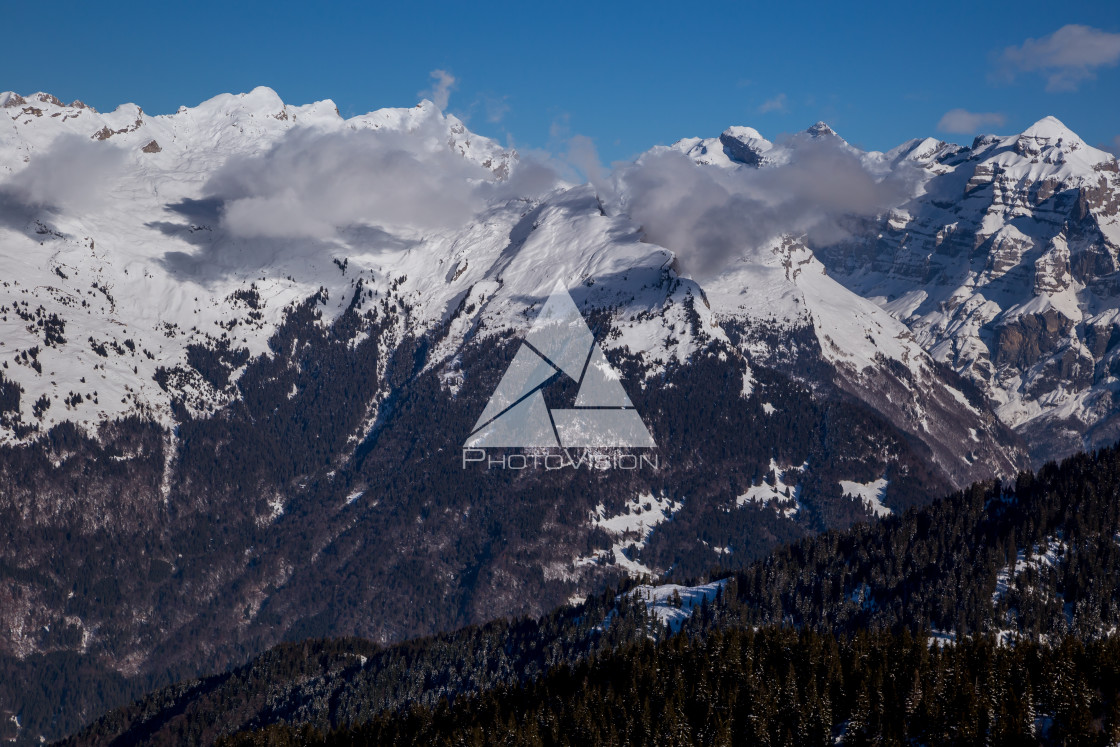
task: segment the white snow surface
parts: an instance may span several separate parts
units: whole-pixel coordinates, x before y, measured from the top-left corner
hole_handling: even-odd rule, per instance
[[[843,495],[849,496],[860,499],[870,512],[877,517],[889,516],[892,512],[890,508],[882,503],[889,481],[883,477],[868,483],[861,483],[845,480],[839,481]]]
[[[43,93],[19,99],[4,93],[6,124],[0,128],[0,259],[5,267],[0,294],[0,373],[22,386],[21,413],[24,423],[37,423],[31,407],[43,395],[51,402],[40,427],[68,419],[94,430],[100,422],[136,412],[170,425],[170,396],[152,379],[159,368],[186,367],[186,346],[227,338],[232,346],[259,356],[288,308],[324,288],[329,299],[320,309],[327,322],[347,307],[359,280],[381,298],[392,288],[412,308],[408,323],[414,332],[432,328],[453,315],[462,300],[473,312],[457,316],[428,363],[435,366],[453,359],[468,332],[484,337],[525,328],[558,279],[565,284],[582,307],[614,307],[625,324],[603,347],[624,347],[643,358],[653,376],[662,365],[687,361],[706,341],[723,337],[706,306],[696,303],[706,335],[698,340],[689,326],[685,300],[700,293],[694,282],[673,282],[670,251],[645,242],[626,218],[602,215],[593,190],[552,179],[528,196],[510,195],[523,168],[517,154],[473,133],[426,101],[411,109],[387,109],[343,120],[330,100],[299,107],[285,105],[271,89],[258,88],[247,94],[220,96],[170,115],[150,117],[131,104],[104,115],[78,103],[67,106]],[[208,201],[225,165],[239,158],[256,168],[295,141],[350,137],[356,131],[386,138],[393,151],[421,160],[446,151],[476,169],[464,182],[477,211],[461,225],[343,225],[316,238],[246,236],[225,225],[230,216]],[[88,170],[97,184],[66,204],[38,204],[38,197],[59,177],[58,159],[73,152],[66,174]],[[186,386],[193,411],[211,410],[232,397],[196,376]],[[56,314],[64,321],[63,341],[48,346],[36,318]],[[260,296],[260,309],[252,309],[232,294],[254,288]],[[258,208],[274,196],[240,200]],[[450,391],[455,391],[455,377],[444,377]]]
[[[286,106],[271,89],[258,88],[247,94],[220,96],[172,115],[148,117],[135,105],[124,105],[105,115],[78,104],[67,106],[43,93],[14,106],[12,94],[4,94],[6,125],[0,128],[0,255],[6,269],[0,287],[0,360],[5,376],[21,384],[23,421],[35,422],[30,406],[43,394],[52,401],[43,425],[67,419],[92,427],[102,420],[136,412],[169,423],[169,396],[152,379],[156,369],[184,363],[187,344],[225,336],[254,355],[267,352],[266,342],[288,306],[325,287],[331,298],[324,311],[328,320],[346,306],[358,276],[377,281],[390,251],[367,243],[336,238],[296,251],[296,241],[275,240],[262,252],[258,242],[221,235],[220,227],[190,212],[208,195],[207,183],[230,159],[262,153],[296,130],[324,133],[382,128],[417,134],[416,150],[454,146],[467,158],[494,162],[503,151],[483,138],[454,139],[462,124],[426,103],[409,110],[384,110],[344,121],[330,100],[299,107]],[[58,154],[74,156],[64,172],[66,179],[97,178],[96,189],[67,205],[37,204],[35,200],[58,176]],[[39,309],[65,319],[64,343],[47,347],[39,329],[15,312],[17,305],[25,316]],[[260,294],[259,318],[230,294],[253,285]],[[423,265],[422,260],[397,251],[400,272]],[[37,347],[41,372],[32,370],[19,353]],[[198,391],[219,405],[224,397],[198,378]],[[334,259],[353,259],[348,275],[336,268]],[[85,396],[71,407],[61,400],[71,392]],[[448,141],[431,142],[430,132],[442,129]],[[161,150],[145,153],[144,147],[154,141]],[[109,345],[104,357],[94,348]]]

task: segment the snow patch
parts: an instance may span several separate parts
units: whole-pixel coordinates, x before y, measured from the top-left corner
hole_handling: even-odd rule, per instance
[[[798,467],[780,467],[772,457],[769,475],[773,481],[772,485],[767,482],[749,488],[746,493],[739,495],[736,500],[736,505],[741,508],[751,503],[764,506],[772,505],[777,513],[787,519],[792,519],[800,510],[802,506],[799,500],[801,489],[800,485],[788,485],[784,480],[789,473],[801,473],[807,468],[808,462]]]
[[[885,496],[889,481],[883,478],[867,483],[860,483],[852,481],[843,480],[839,482],[843,495],[860,499],[867,508],[877,517],[891,516],[892,510],[881,502]]]
[[[754,380],[749,366],[744,372],[742,380],[742,385],[741,396],[745,399],[750,397],[754,390]]]
[[[942,647],[948,645],[955,645],[957,638],[955,631],[944,631],[936,629],[931,629],[931,634],[927,639],[928,646],[932,648],[934,646]]]
[[[576,567],[605,562],[611,559],[632,576],[655,576],[655,571],[632,558],[645,547],[652,532],[656,526],[671,519],[673,515],[683,507],[683,503],[662,496],[642,495],[627,505],[625,511],[612,516],[607,516],[605,506],[601,503],[591,515],[591,524],[602,529],[619,540],[608,550],[601,550],[590,556],[577,558],[574,562]]]

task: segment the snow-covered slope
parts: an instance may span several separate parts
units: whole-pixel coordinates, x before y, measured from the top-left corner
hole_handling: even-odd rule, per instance
[[[223,351],[233,382],[244,360],[268,351],[267,341],[292,305],[322,290],[325,323],[356,299],[384,298],[391,289],[410,308],[409,332],[420,333],[456,316],[430,363],[443,364],[476,327],[485,336],[518,327],[560,279],[585,307],[625,306],[629,316],[639,316],[615,342],[647,357],[650,365],[688,358],[688,331],[672,349],[659,342],[683,323],[683,311],[664,309],[670,252],[644,242],[624,217],[604,218],[589,187],[574,187],[517,162],[517,155],[467,131],[460,122],[426,102],[408,110],[383,110],[344,121],[329,100],[302,107],[285,106],[271,90],[262,88],[240,96],[223,95],[169,116],[148,117],[132,104],[103,115],[77,102],[68,106],[45,94],[0,97],[8,121],[0,133],[0,249],[6,270],[0,289],[0,359],[6,379],[23,388],[18,420],[9,416],[2,436],[11,439],[68,419],[93,429],[101,421],[136,412],[170,425],[170,401],[179,397],[192,412],[207,412],[229,400],[231,387],[202,376],[189,358],[192,345]],[[318,223],[293,212],[295,204],[319,206],[309,193],[322,188],[358,204]],[[419,184],[385,184],[375,172],[395,160],[406,161]],[[262,193],[252,177],[295,184]],[[429,213],[407,214],[413,203],[432,202]],[[391,215],[362,205],[367,202],[388,201]],[[390,196],[399,187],[405,194],[396,205]]]
[[[890,309],[850,291],[847,276],[834,277],[816,252],[837,234],[861,236],[867,224],[918,189],[917,167],[898,163],[904,157],[925,165],[944,145],[918,141],[889,154],[860,152],[822,122],[776,145],[751,128],[731,127],[717,139],[680,141],[669,148],[656,148],[645,157],[663,156],[667,151],[683,154],[701,170],[716,170],[710,182],[702,182],[717,206],[694,222],[693,232],[735,230],[741,244],[733,250],[717,252],[721,262],[701,284],[715,316],[725,324],[750,327],[763,323],[771,329],[810,330],[844,388],[888,416],[892,421],[930,446],[936,461],[953,475],[975,477],[983,470],[1014,472],[1017,457],[1006,432],[979,395],[966,396],[959,381],[949,381],[937,355]],[[751,359],[798,370],[797,354],[773,345],[770,335],[738,337],[743,352]],[[846,189],[871,191],[867,198],[838,203],[828,192]],[[727,218],[723,210],[754,211],[761,217]],[[821,213],[837,212],[820,222],[813,214],[819,197]],[[860,266],[852,265],[852,278],[860,278]]]

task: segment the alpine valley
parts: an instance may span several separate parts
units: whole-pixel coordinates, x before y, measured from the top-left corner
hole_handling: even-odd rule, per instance
[[[1085,529],[1040,486],[1109,469],[1116,457],[1020,474],[1120,437],[1120,167],[1050,116],[1015,136],[983,136],[966,146],[919,138],[885,153],[857,150],[822,123],[776,143],[747,126],[654,148],[607,173],[588,165],[589,184],[552,158],[501,147],[429,102],[344,119],[331,101],[293,107],[260,87],[154,117],[129,104],[107,114],[44,94],[0,93],[0,736],[27,743],[62,738],[149,691],[216,671],[291,682],[319,666],[329,687],[348,693],[351,659],[399,667],[395,645],[429,635],[412,662],[454,694],[518,681],[509,671],[540,671],[644,639],[646,618],[632,621],[629,606],[681,629],[681,603],[661,604],[674,591],[713,619],[833,630],[826,612],[796,606],[791,597],[848,599],[850,616],[881,614],[881,627],[936,626],[946,637],[978,630],[1056,634],[1105,632],[1115,616],[1014,595],[1017,574],[1079,559],[1071,535],[1116,545],[1113,513]],[[557,283],[567,290],[654,442],[641,469],[624,469],[619,450],[593,449],[569,469],[493,468],[521,449],[493,450],[485,462],[465,462],[463,447]],[[842,541],[892,546],[907,523],[944,521],[977,536],[983,563],[952,549],[925,590],[1004,585],[961,600],[959,618],[932,606],[900,616],[888,555],[844,546],[846,562],[889,565],[863,575],[792,554]],[[219,693],[224,680],[204,679],[161,692],[142,717],[122,710],[83,734],[152,736],[199,694]],[[290,686],[274,710],[329,728],[424,700],[437,687],[419,684],[335,719]],[[455,679],[439,646],[466,638],[510,670]],[[188,726],[195,740],[273,724],[259,705]],[[543,392],[549,408],[571,407],[576,383],[561,376]],[[1058,593],[1111,604],[1065,575]],[[451,632],[496,619],[530,617],[532,630],[500,625]],[[346,637],[292,654],[289,642]],[[759,579],[777,564],[783,569],[770,592]],[[663,584],[616,596],[638,580]]]

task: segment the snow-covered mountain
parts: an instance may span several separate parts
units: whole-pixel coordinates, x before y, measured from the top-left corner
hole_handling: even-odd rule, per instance
[[[407,233],[379,243],[375,235],[348,242],[326,226],[315,236],[275,221],[263,232],[223,230],[217,202],[208,188],[217,174],[236,178],[238,166],[295,135],[357,141],[353,152],[372,169],[380,152],[368,145],[381,130],[402,134],[412,152],[476,165],[476,178],[508,170],[511,154],[468,132],[455,117],[444,117],[430,103],[343,120],[330,100],[302,107],[287,107],[272,90],[259,88],[248,94],[220,96],[169,116],[148,117],[133,104],[103,115],[77,101],[67,107],[50,95],[0,94],[0,108],[7,120],[0,131],[0,246],[4,263],[1,340],[4,375],[24,389],[19,411],[9,410],[3,436],[11,439],[21,429],[72,420],[94,429],[101,421],[136,412],[170,426],[172,390],[196,413],[229,401],[222,385],[199,374],[187,361],[191,345],[220,345],[255,356],[267,351],[267,341],[291,305],[323,289],[334,301],[324,307],[328,320],[343,310],[361,281],[370,287],[386,286],[402,273],[414,276],[411,292],[427,301],[425,313],[438,319],[454,292],[412,247],[417,239]],[[267,203],[270,197],[256,194],[241,203]],[[317,163],[327,178],[334,163]],[[427,295],[438,276],[440,294]],[[275,200],[281,204],[287,195],[282,185]],[[159,371],[176,371],[169,383]],[[282,204],[273,217],[284,217]],[[340,192],[359,185],[339,185]]]
[[[1120,175],[1115,157],[1091,147],[1054,117],[1046,117],[1016,136],[980,136],[967,148],[929,139],[912,141],[876,158],[889,166],[914,165],[920,170],[915,195],[892,209],[882,222],[848,240],[819,249],[817,254],[841,283],[876,302],[910,327],[923,349],[980,387],[996,404],[996,414],[1024,437],[1036,459],[1048,459],[1111,443],[1117,436],[1116,404],[1120,297],[1116,277],[1120,237]]]

